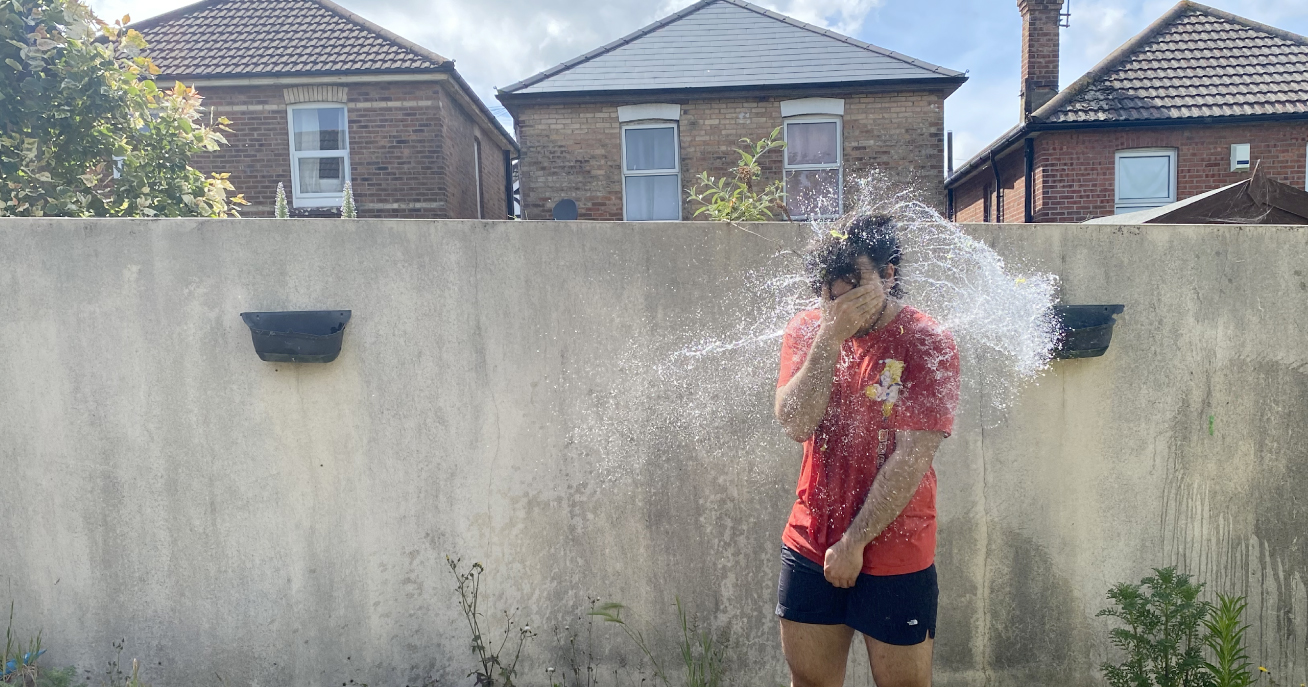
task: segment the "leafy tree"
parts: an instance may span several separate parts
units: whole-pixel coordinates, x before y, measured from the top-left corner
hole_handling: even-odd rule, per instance
[[[1116,605],[1100,611],[1097,615],[1115,617],[1125,625],[1111,630],[1111,643],[1126,653],[1126,661],[1120,664],[1105,663],[1101,666],[1110,687],[1211,687],[1214,677],[1208,670],[1202,655],[1203,641],[1199,633],[1211,611],[1211,605],[1198,599],[1204,585],[1191,582],[1191,576],[1177,573],[1174,567],[1153,570],[1154,574],[1143,579],[1140,584],[1119,583],[1107,595]]]
[[[226,118],[204,124],[199,93],[179,83],[169,90],[159,90],[152,77],[160,71],[143,53],[147,43],[139,32],[124,27],[127,17],[111,26],[95,17],[79,0],[0,0],[0,80],[0,216],[236,216],[232,203],[245,204],[243,196],[227,197],[227,191],[234,191],[227,174],[204,175],[188,165],[193,153],[216,150],[227,142],[219,130],[228,130]]]
[[[745,137],[739,140],[746,147],[738,149],[739,163],[731,172],[731,177],[716,178],[703,171],[696,179],[696,184],[688,190],[688,199],[702,204],[694,213],[695,218],[705,213],[713,221],[772,221],[778,212],[789,220],[790,216],[784,203],[785,191],[782,181],[774,181],[760,189],[755,188],[763,173],[757,159],[773,149],[785,149],[786,143],[777,139],[781,130],[779,126],[767,137],[754,142]]]

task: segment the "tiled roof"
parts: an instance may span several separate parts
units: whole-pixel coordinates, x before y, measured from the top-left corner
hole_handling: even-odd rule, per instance
[[[502,96],[698,88],[731,88],[859,82],[938,81],[944,86],[961,84],[965,75],[816,27],[740,0],[703,0],[621,39],[500,90]]]
[[[130,25],[141,32],[148,42],[148,54],[166,77],[259,76],[290,74],[326,74],[436,70],[449,61],[437,54],[400,37],[325,0],[208,0]]]
[[[1215,123],[1236,118],[1308,118],[1308,38],[1187,0],[1181,2],[1032,114],[1029,118],[981,150],[946,179],[945,186],[951,188],[987,165],[991,155],[1003,155],[1034,132],[1065,128],[1124,126],[1147,122]]]
[[[1037,122],[1068,123],[1178,119],[1212,117],[1308,113],[1308,39],[1198,4],[1183,1],[1153,26],[1032,115]]]

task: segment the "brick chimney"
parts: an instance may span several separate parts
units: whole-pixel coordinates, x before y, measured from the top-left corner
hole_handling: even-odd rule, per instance
[[[1018,0],[1017,4],[1023,19],[1021,76],[1021,122],[1027,121],[1029,115],[1054,97],[1059,88],[1059,25],[1063,0]]]

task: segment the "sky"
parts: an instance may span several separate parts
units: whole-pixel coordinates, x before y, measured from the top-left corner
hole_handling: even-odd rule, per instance
[[[511,119],[494,98],[495,90],[610,42],[691,4],[694,0],[334,0],[351,11],[455,61],[457,69],[512,132]],[[955,132],[955,161],[958,166],[1018,122],[1021,20],[1014,0],[752,0],[756,4],[928,62],[968,73],[969,79],[946,103],[946,128]],[[1070,27],[1062,29],[1060,71],[1062,85],[1068,85],[1174,5],[1175,0],[1070,0]],[[1308,34],[1308,0],[1217,0],[1209,5],[1296,33]],[[129,14],[135,21],[188,4],[185,0],[90,0],[93,10],[107,21]]]

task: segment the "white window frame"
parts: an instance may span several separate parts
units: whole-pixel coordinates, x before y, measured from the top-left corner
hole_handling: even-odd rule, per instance
[[[783,139],[789,147],[789,128],[790,124],[832,122],[837,124],[837,160],[834,166],[830,164],[790,164],[786,149],[782,149],[783,161],[782,183],[787,205],[789,201],[788,194],[784,191],[790,171],[837,169],[837,212],[833,215],[823,215],[812,219],[806,215],[792,215],[793,219],[803,220],[814,219],[828,219],[839,215],[843,208],[843,117],[832,115],[802,115],[783,118]]]
[[[1155,208],[1177,202],[1178,152],[1176,148],[1135,148],[1116,150],[1114,157],[1114,214],[1122,214],[1135,211]],[[1124,204],[1120,197],[1121,184],[1120,175],[1120,162],[1123,158],[1140,157],[1159,157],[1165,155],[1170,157],[1169,192],[1168,198],[1162,202],[1154,201],[1130,200]]]
[[[683,209],[682,187],[679,122],[671,120],[661,120],[637,124],[623,124],[620,129],[622,157],[621,161],[622,181],[623,215],[624,221],[637,221],[627,219],[627,207],[626,186],[627,178],[631,176],[670,176],[674,170],[677,178],[676,186],[678,190],[677,199],[678,214],[676,220],[639,220],[643,221],[682,221]],[[674,169],[642,170],[628,170],[626,166],[627,152],[626,131],[636,129],[657,129],[660,128],[672,128],[674,135]]]
[[[288,137],[291,159],[292,191],[292,207],[325,207],[338,206],[343,203],[343,193],[300,193],[299,188],[299,159],[306,157],[343,157],[344,173],[343,183],[350,183],[351,177],[349,115],[346,103],[336,102],[305,102],[287,106]],[[338,108],[343,110],[345,126],[342,132],[344,137],[344,145],[341,151],[297,151],[295,146],[294,111],[300,109],[324,109],[327,108]]]

